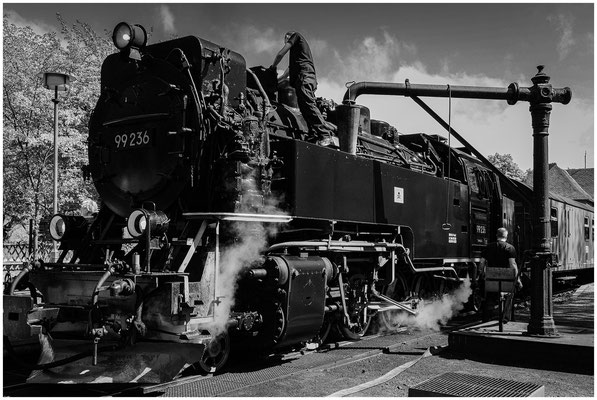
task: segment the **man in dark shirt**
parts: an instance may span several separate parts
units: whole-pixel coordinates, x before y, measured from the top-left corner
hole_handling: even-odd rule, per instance
[[[289,67],[279,79],[282,80],[289,75],[290,81],[290,85],[295,89],[299,108],[309,127],[312,132],[316,137],[319,145],[326,146],[332,144],[332,131],[326,124],[324,119],[316,105],[315,92],[317,88],[317,83],[314,64],[310,49],[305,39],[300,33],[291,31],[285,34],[284,42],[284,46],[277,54],[270,68],[275,69],[287,52],[290,52],[289,59]]]
[[[485,276],[485,268],[488,266],[492,268],[511,268],[515,270],[517,278],[516,286],[518,290],[523,286],[518,275],[518,268],[516,262],[516,251],[514,247],[507,242],[508,231],[504,228],[499,228],[497,232],[497,241],[488,244],[481,254],[480,270],[483,277]],[[484,303],[483,312],[483,321],[488,321],[499,298],[499,293],[487,293]],[[504,322],[508,322],[511,311],[513,295],[509,294],[506,299],[504,310]]]

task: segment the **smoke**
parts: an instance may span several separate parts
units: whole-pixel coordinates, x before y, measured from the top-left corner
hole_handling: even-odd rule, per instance
[[[462,310],[465,304],[472,293],[470,279],[466,279],[461,286],[450,293],[444,294],[441,298],[428,303],[422,303],[417,310],[417,315],[412,315],[402,312],[394,314],[389,325],[394,326],[406,326],[423,330],[432,330],[439,331],[440,327],[446,324],[448,320]]]
[[[159,14],[161,18],[161,23],[162,21],[164,31],[169,34],[175,34],[176,32],[173,13],[167,5],[161,5],[159,9]]]

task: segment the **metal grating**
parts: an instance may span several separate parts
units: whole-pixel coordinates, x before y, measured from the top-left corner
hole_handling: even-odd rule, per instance
[[[299,372],[299,369],[288,366],[274,366],[264,369],[250,372],[236,373],[228,373],[220,376],[220,378],[224,380],[246,384],[254,384],[267,381],[298,372]],[[214,377],[215,379],[219,377]]]
[[[163,396],[168,397],[214,397],[222,393],[223,393],[239,389],[246,386],[242,383],[232,382],[221,379],[206,379],[193,382],[189,382],[188,384],[179,385],[165,389]]]
[[[414,387],[409,389],[409,397],[446,397],[450,396],[459,397],[544,397],[544,386],[530,383],[518,382],[509,380],[458,373],[449,372],[428,380]]]

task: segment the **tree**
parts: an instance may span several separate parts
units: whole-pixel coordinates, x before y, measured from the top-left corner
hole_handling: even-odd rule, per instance
[[[42,87],[42,81],[37,75],[41,72],[53,71],[66,73],[77,78],[68,91],[60,93],[59,132],[59,211],[76,210],[84,198],[98,198],[92,183],[83,181],[81,169],[87,162],[87,128],[90,116],[100,92],[100,72],[102,60],[114,50],[109,39],[94,32],[88,24],[78,21],[70,27],[58,14],[61,31],[41,35],[37,34],[29,27],[19,27],[9,22],[6,15],[3,20],[4,47],[3,100],[3,144],[4,170],[3,211],[4,229],[20,225],[27,227],[29,218],[37,222],[44,216],[51,214],[53,202],[53,105],[51,101],[54,93]]]
[[[487,157],[490,162],[501,171],[508,177],[515,180],[519,181],[523,181],[524,177],[523,171],[519,168],[518,164],[514,162],[513,157],[509,154],[502,154],[496,153]]]

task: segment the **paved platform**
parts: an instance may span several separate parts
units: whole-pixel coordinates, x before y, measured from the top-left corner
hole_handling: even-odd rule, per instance
[[[572,295],[554,301],[554,311],[553,315],[558,336],[549,338],[532,336],[526,334],[529,318],[528,311],[515,313],[516,322],[509,322],[503,326],[503,332],[499,332],[498,320],[482,323],[452,332],[449,336],[449,345],[450,349],[471,358],[480,357],[490,357],[498,359],[505,359],[512,363],[521,362],[532,360],[539,362],[543,361],[569,368],[584,370],[593,370],[594,360],[594,283],[580,286]]]

